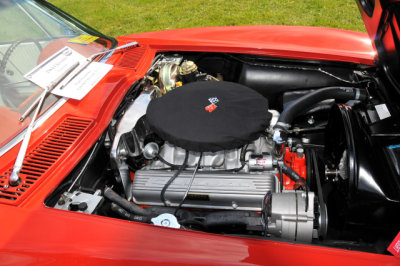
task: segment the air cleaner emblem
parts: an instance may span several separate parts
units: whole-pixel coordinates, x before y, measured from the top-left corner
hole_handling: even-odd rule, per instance
[[[218,107],[218,106],[215,104],[219,102],[219,99],[216,97],[212,97],[208,99],[211,104],[205,107],[205,110],[211,113],[212,112]]]

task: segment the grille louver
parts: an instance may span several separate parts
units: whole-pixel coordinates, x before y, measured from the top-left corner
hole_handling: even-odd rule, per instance
[[[137,65],[143,56],[146,49],[146,45],[143,45],[132,49],[125,53],[124,54],[120,60],[120,61],[115,65],[119,67],[130,68],[136,68]]]
[[[88,129],[92,122],[93,121],[89,120],[78,118],[69,117],[60,123],[58,127],[40,143],[34,148],[29,151],[25,157],[22,169],[20,172],[21,184],[15,187],[9,187],[7,182],[12,171],[12,167],[0,176],[0,203],[4,203],[16,205],[20,203],[30,191],[32,191],[53,168],[57,167],[56,163],[69,148],[76,144],[82,134]]]

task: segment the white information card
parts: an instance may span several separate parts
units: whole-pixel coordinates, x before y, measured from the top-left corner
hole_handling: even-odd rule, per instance
[[[82,69],[80,68],[89,62],[85,57],[72,49],[68,47],[64,47],[27,73],[24,77],[33,82],[44,89],[49,89],[51,93],[64,97],[80,100],[110,71],[113,66],[108,64],[92,62]],[[65,81],[71,79],[67,84],[64,84]]]

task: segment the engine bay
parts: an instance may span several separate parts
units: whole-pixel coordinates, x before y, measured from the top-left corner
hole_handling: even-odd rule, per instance
[[[394,115],[378,71],[374,67],[333,62],[323,62],[274,59],[257,56],[210,53],[158,53],[147,74],[131,88],[116,113],[107,130],[72,173],[58,186],[45,202],[48,207],[152,224],[156,226],[221,234],[319,245],[385,254],[386,248],[399,230],[400,219],[399,136],[393,133]]]

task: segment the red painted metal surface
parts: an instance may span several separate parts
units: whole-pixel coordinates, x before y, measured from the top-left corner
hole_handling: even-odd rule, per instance
[[[143,52],[147,49],[147,45],[141,45],[134,49],[132,49],[122,55],[121,59],[117,62],[116,66],[120,67],[131,68],[135,68],[135,67],[139,62],[141,59],[143,55]]]
[[[393,254],[395,256],[400,259],[400,232],[399,232],[390,245],[387,250]]]
[[[16,219],[2,222],[2,228],[7,229],[2,234],[2,242],[7,244],[1,247],[0,258],[2,262],[8,258],[14,264],[71,264],[75,263],[88,264],[131,264],[210,265],[220,264],[227,265],[247,264],[268,265],[396,265],[399,261],[394,257],[311,246],[215,235],[199,232],[156,227],[150,225],[76,213],[70,213],[62,210],[46,209],[43,205],[36,209],[28,209],[18,210],[14,207],[4,206],[0,209]]]
[[[302,157],[299,157],[296,152],[290,152],[290,148],[286,147],[286,151],[284,157],[284,163],[291,168],[302,177],[306,180],[306,159],[304,153]],[[287,175],[283,174],[283,184],[285,188],[285,189],[289,190],[298,189],[294,186],[296,185],[295,181],[294,181],[287,176]]]
[[[246,53],[283,58],[291,58],[313,60],[319,60],[342,61],[362,64],[373,65],[376,53],[367,34],[339,29],[291,26],[236,26],[234,27],[220,27],[185,29],[181,29],[166,31],[143,33],[131,35],[120,38],[121,41],[127,42],[136,40],[143,44],[149,44],[152,48],[164,51],[168,50],[177,51],[196,51],[217,52]]]
[[[181,30],[159,33],[150,33],[120,38],[121,44],[136,37],[143,45],[147,45],[142,55],[135,55],[131,66],[114,67],[104,79],[81,101],[69,100],[49,119],[32,134],[32,142],[28,149],[32,152],[45,137],[51,135],[64,117],[79,117],[92,122],[79,138],[79,143],[68,148],[51,171],[51,175],[43,176],[40,183],[16,205],[0,204],[1,219],[0,260],[1,264],[97,264],[186,264],[238,264],[357,265],[394,265],[400,263],[395,257],[320,247],[209,234],[200,232],[163,228],[127,221],[48,208],[43,205],[45,199],[78,163],[93,145],[109,123],[117,107],[131,85],[145,74],[154,56],[157,51],[176,50],[249,53],[292,58],[344,61],[366,64],[373,64],[374,53],[364,34],[354,33],[346,31],[297,27],[257,27],[251,27]],[[15,160],[19,144],[0,158],[1,173],[7,171],[11,162]],[[116,65],[123,56],[118,54],[111,57],[108,62]]]
[[[73,117],[67,117],[46,137],[39,143],[36,147],[32,148],[30,152],[26,154],[20,174],[21,181],[18,186],[8,186],[8,180],[12,172],[12,163],[9,164],[9,170],[5,171],[0,177],[0,203],[17,205],[43,181],[47,176],[51,175],[52,171],[55,167],[59,167],[58,163],[62,162],[63,157],[74,145],[78,145],[80,138],[90,126],[92,122],[91,120]]]

